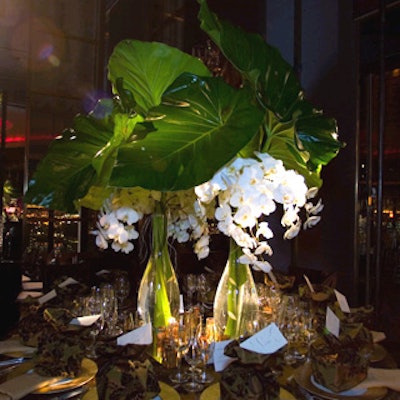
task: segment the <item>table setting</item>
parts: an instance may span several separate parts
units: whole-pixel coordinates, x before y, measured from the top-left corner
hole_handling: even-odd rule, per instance
[[[110,307],[110,297],[114,298],[112,284],[103,282],[97,287],[89,287],[65,276],[55,283],[56,296],[50,296],[46,293],[25,301],[20,323],[9,339],[0,342],[0,399],[61,399],[72,398],[90,400],[124,399],[140,392],[150,399],[237,399],[242,398],[267,399],[395,399],[399,394],[400,370],[392,363],[385,363],[390,357],[384,348],[385,333],[368,329],[360,320],[370,321],[371,308],[347,308],[346,298],[334,289],[334,298],[313,305],[302,297],[304,289],[273,292],[260,298],[259,310],[254,314],[242,337],[235,340],[218,338],[214,318],[199,303],[183,307],[179,319],[172,318],[164,330],[159,330],[157,340],[161,363],[153,357],[153,326],[135,317],[137,310],[124,307],[118,308],[118,300]],[[132,325],[123,324],[120,315],[131,315]],[[321,310],[316,311],[316,307],[325,309],[325,322],[321,331]],[[267,284],[257,284],[260,292],[268,293]],[[297,324],[289,326],[287,321],[295,319]]]

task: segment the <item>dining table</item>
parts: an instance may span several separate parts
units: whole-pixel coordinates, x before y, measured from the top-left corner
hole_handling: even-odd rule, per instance
[[[276,371],[276,378],[280,388],[280,400],[330,400],[343,399],[350,400],[357,399],[376,400],[380,399],[389,400],[400,399],[400,391],[388,389],[378,391],[376,394],[367,390],[366,394],[358,396],[345,396],[329,392],[322,392],[315,386],[311,387],[309,381],[310,360],[309,356],[296,362],[284,363],[279,371]],[[69,399],[82,400],[99,400],[98,389],[98,373],[103,361],[100,357],[91,358],[85,357],[82,362],[82,374],[68,382],[55,382],[17,398],[24,400],[65,400]],[[204,385],[201,389],[195,392],[189,392],[184,389],[183,385],[175,384],[168,378],[177,371],[175,366],[167,366],[149,357],[160,386],[161,391],[157,400],[218,400],[220,396],[220,383],[223,376],[223,371],[216,372],[212,359],[206,366],[207,373],[212,376],[213,381]],[[24,345],[17,325],[0,343],[0,400],[8,398],[1,396],[1,389],[2,385],[19,376],[29,373],[33,368],[31,357],[33,353],[31,347]],[[376,332],[380,337],[379,342],[374,344],[375,358],[371,360],[370,367],[382,369],[399,371],[396,362],[392,356],[385,348],[385,335],[381,332]],[[37,305],[37,297],[29,297],[28,301],[23,297],[21,301],[22,316],[26,316],[34,309],[43,308],[43,304]],[[1,366],[1,361],[8,360],[12,357],[17,358],[22,357],[24,361],[9,368]],[[11,344],[17,347],[11,352],[4,351]],[[184,361],[183,368],[189,368]],[[30,355],[26,353],[26,349],[30,350]],[[20,344],[20,352],[16,351]],[[129,308],[135,305],[128,305]]]

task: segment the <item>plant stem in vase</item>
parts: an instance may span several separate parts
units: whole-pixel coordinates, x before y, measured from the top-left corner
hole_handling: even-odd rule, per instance
[[[167,216],[162,212],[161,203],[156,213],[152,214],[152,250],[144,273],[140,285],[138,295],[138,311],[145,323],[152,323],[153,331],[153,349],[152,354],[154,358],[161,362],[162,356],[157,349],[161,347],[158,342],[162,339],[158,333],[167,327],[172,318],[178,319],[179,312],[179,286],[172,263],[169,256],[167,234]]]
[[[218,285],[214,302],[214,316],[216,332],[218,340],[229,339],[236,339],[241,337],[246,328],[246,319],[251,317],[254,311],[258,310],[258,298],[255,283],[249,265],[239,263],[239,258],[242,254],[242,250],[231,237],[230,239],[229,254],[227,262]]]

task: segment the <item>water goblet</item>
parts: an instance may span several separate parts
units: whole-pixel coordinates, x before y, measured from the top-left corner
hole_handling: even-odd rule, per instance
[[[198,329],[197,335],[198,341],[201,351],[201,371],[196,377],[197,382],[204,384],[213,383],[214,377],[208,373],[206,369],[208,362],[212,356],[215,341],[214,324],[213,317],[208,317],[205,324],[199,324]]]
[[[85,305],[83,309],[83,316],[96,316],[98,317],[93,323],[90,327],[91,344],[88,347],[88,351],[87,356],[90,358],[97,359],[96,346],[97,339],[100,333],[104,329],[105,323],[104,317],[103,302],[102,304],[100,289],[96,287],[92,287],[91,292],[89,296],[85,298]]]
[[[204,385],[196,381],[196,377],[197,373],[196,371],[198,366],[202,363],[202,354],[201,347],[197,338],[195,334],[194,336],[190,337],[186,347],[184,351],[184,356],[186,361],[190,366],[189,370],[190,372],[190,380],[182,386],[187,392],[198,392],[203,389]]]
[[[183,324],[179,324],[178,330],[176,334],[175,340],[176,358],[176,362],[177,372],[169,376],[169,378],[172,382],[176,384],[180,384],[184,383],[188,381],[188,375],[183,371],[182,364],[182,360],[186,351],[188,342],[188,330]]]
[[[113,281],[113,285],[115,294],[118,300],[120,307],[122,307],[128,297],[130,293],[130,288],[129,276],[127,272],[125,271],[119,270],[114,273],[116,274],[115,275]]]

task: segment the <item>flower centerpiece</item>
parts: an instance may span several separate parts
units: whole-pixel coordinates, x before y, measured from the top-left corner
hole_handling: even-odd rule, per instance
[[[242,82],[240,88],[232,87],[220,77],[214,77],[202,60],[162,43],[124,40],[115,47],[108,63],[108,74],[114,97],[101,100],[89,114],[75,116],[73,127],[64,131],[51,145],[48,153],[38,165],[26,195],[26,201],[55,209],[70,211],[83,207],[100,210],[96,242],[102,248],[110,246],[116,251],[131,252],[138,235],[136,224],[146,215],[153,215],[161,210],[166,218],[166,236],[181,242],[193,240],[194,250],[199,258],[207,257],[210,237],[209,222],[216,220],[218,229],[230,237],[233,245],[235,265],[248,265],[269,273],[271,268],[267,259],[272,250],[267,240],[274,234],[268,224],[268,216],[281,204],[286,238],[293,238],[303,226],[309,227],[317,223],[322,204],[311,202],[322,183],[320,176],[321,168],[332,160],[343,145],[338,139],[336,121],[325,116],[305,99],[299,82],[291,66],[285,62],[277,50],[266,43],[260,35],[249,33],[217,17],[208,7],[206,0],[198,0],[200,6],[198,15],[202,28],[241,76]],[[302,222],[299,209],[305,209],[307,218]],[[235,278],[239,287],[244,275]],[[238,321],[238,315],[231,311],[232,318]]]

